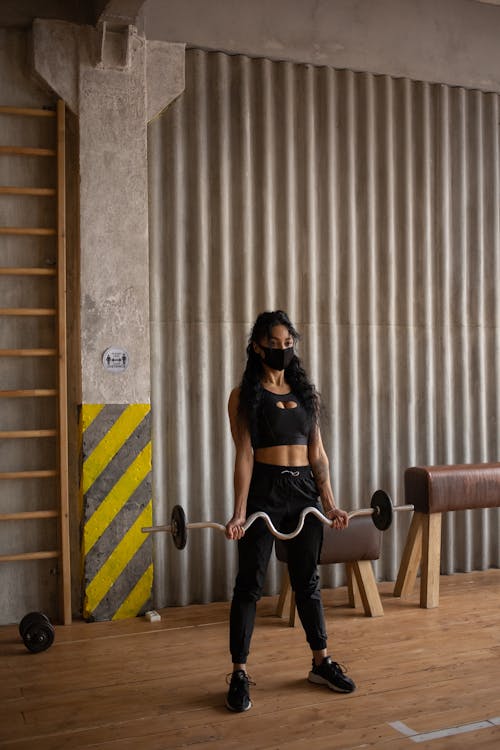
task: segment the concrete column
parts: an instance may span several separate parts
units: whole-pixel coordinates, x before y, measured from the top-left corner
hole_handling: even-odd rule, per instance
[[[184,89],[184,45],[150,41],[138,35],[133,26],[110,31],[105,22],[97,28],[78,26],[64,22],[37,20],[33,26],[35,70],[79,117],[80,224],[82,403],[144,403],[150,401],[149,353],[149,282],[147,155],[147,124],[173,101]],[[124,348],[129,356],[127,369],[118,375],[103,368],[102,354],[110,346]]]
[[[151,521],[150,366],[147,123],[169,105],[184,89],[184,45],[146,40],[133,26],[102,22],[97,28],[76,26],[65,22],[35,20],[33,27],[35,70],[79,118],[78,169],[79,173],[80,305],[83,470],[80,479],[83,490],[84,617],[101,620],[138,614],[151,605],[152,559],[150,542],[139,530]]]

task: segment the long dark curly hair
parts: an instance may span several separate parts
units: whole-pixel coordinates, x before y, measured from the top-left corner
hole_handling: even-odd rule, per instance
[[[256,435],[256,431],[263,391],[261,381],[264,375],[263,358],[254,350],[253,343],[261,345],[263,339],[272,337],[272,328],[280,324],[286,327],[293,340],[295,346],[300,338],[299,334],[292,324],[287,314],[281,310],[263,312],[257,317],[250,334],[246,351],[247,355],[247,363],[241,380],[238,410],[238,416],[248,425],[252,440]],[[320,397],[314,385],[310,380],[301,364],[300,358],[296,354],[289,365],[285,370],[285,379],[305,410],[308,418],[310,433],[314,430],[318,423],[320,412]]]

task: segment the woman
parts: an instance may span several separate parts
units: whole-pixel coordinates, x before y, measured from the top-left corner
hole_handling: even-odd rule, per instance
[[[319,426],[319,395],[308,378],[294,350],[299,336],[285,312],[279,310],[260,314],[253,327],[247,348],[247,362],[240,386],[231,392],[228,408],[232,434],[236,450],[234,477],[234,514],[225,527],[227,539],[238,540],[239,569],[236,580],[230,614],[230,645],[233,667],[226,704],[230,710],[240,712],[252,708],[246,664],[256,613],[256,603],[261,596],[274,538],[262,519],[258,519],[245,533],[243,526],[247,516],[257,511],[266,511],[275,526],[287,534],[296,528],[300,513],[307,506],[320,507],[336,528],[345,528],[348,523],[347,513],[335,507],[329,475],[329,462],[323,446]],[[307,679],[340,692],[352,692],[356,687],[342,668],[327,655],[327,642],[317,566],[323,538],[323,523],[310,513],[299,535],[288,542],[288,567],[299,616],[312,652],[312,667]]]

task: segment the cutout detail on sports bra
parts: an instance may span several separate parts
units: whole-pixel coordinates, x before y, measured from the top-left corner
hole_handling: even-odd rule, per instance
[[[298,404],[294,401],[290,401],[282,402],[284,401],[279,401],[274,405],[278,408],[283,409],[292,409],[297,408]]]

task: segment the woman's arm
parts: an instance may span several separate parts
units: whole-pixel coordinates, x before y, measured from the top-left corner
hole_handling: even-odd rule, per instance
[[[330,480],[329,465],[329,460],[323,445],[319,425],[314,431],[312,440],[309,444],[308,449],[308,456],[325,514],[333,523],[332,525],[337,528],[345,528],[348,524],[348,514],[335,506],[335,502]]]
[[[254,461],[250,435],[248,427],[243,424],[238,414],[239,388],[235,388],[231,393],[228,405],[228,410],[232,435],[236,450],[234,473],[234,505],[233,516],[226,525],[226,536],[230,539],[240,539],[244,534],[243,525],[246,519],[247,498],[252,474]]]

